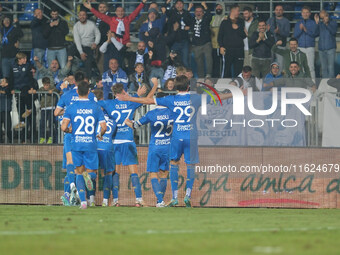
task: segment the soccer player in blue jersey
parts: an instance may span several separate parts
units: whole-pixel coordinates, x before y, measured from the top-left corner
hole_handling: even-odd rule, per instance
[[[170,179],[172,190],[172,199],[168,205],[169,206],[174,206],[178,205],[178,182],[179,160],[184,153],[184,158],[187,168],[186,194],[184,200],[184,202],[187,207],[191,207],[191,194],[194,182],[195,174],[195,164],[199,163],[198,146],[198,139],[196,123],[196,118],[198,110],[201,105],[201,95],[195,93],[189,94],[190,84],[188,78],[183,75],[175,77],[175,87],[178,92],[178,95],[172,95],[161,98],[153,98],[149,97],[143,98],[138,98],[130,97],[127,93],[123,93],[117,96],[118,99],[124,101],[128,101],[145,104],[154,104],[167,107],[174,113],[174,124],[170,149]],[[231,92],[226,94],[221,94],[220,97],[222,100],[232,97]]]
[[[98,163],[97,144],[96,137],[101,140],[106,131],[106,123],[103,112],[97,103],[89,100],[90,87],[88,83],[83,81],[78,84],[77,90],[79,97],[78,101],[67,107],[64,116],[61,128],[65,133],[72,133],[72,158],[75,166],[76,178],[76,184],[81,202],[81,209],[87,209],[87,204],[85,190],[85,185],[88,190],[93,190],[92,182],[90,177],[87,173],[88,169],[94,171],[98,169]],[[100,126],[100,132],[97,136],[96,129],[98,123]]]
[[[64,138],[63,159],[63,168],[67,170],[67,175],[64,180],[65,191],[61,199],[64,205],[75,205],[79,199],[76,188],[75,181],[76,176],[74,172],[74,167],[72,158],[71,147],[71,134],[65,134]],[[77,85],[86,79],[86,75],[81,71],[77,71],[74,76],[76,86],[71,90],[62,95],[60,99],[57,104],[57,106],[54,112],[54,116],[59,116],[60,121],[61,123],[63,118],[62,116],[68,106],[75,102],[79,99],[77,92]],[[95,101],[94,93],[89,93],[89,100]],[[72,193],[69,196],[69,190]]]
[[[169,168],[170,146],[170,141],[173,127],[172,124],[173,123],[172,112],[168,108],[161,106],[157,106],[157,108],[146,113],[147,114],[137,121],[133,122],[133,121],[127,119],[125,122],[130,128],[134,129],[138,128],[143,125],[150,123],[151,127],[151,137],[148,150],[147,170],[150,174],[151,182],[152,187],[157,199],[156,207],[165,207],[164,198],[165,193],[167,184],[167,177]],[[158,99],[166,94],[161,93],[157,95]]]
[[[97,139],[97,149],[99,161],[99,169],[104,169],[103,188],[103,199],[102,206],[107,207],[109,199],[112,188],[113,179],[113,173],[115,170],[115,160],[114,156],[113,137],[115,136],[117,124],[114,120],[110,119],[108,115],[104,113],[105,118],[107,126],[107,130],[104,135],[102,140]],[[103,91],[100,89],[96,89],[93,91],[99,103],[103,98]],[[100,130],[100,126],[98,126],[97,132],[101,131]]]
[[[118,166],[122,165],[128,167],[130,174],[131,181],[135,194],[136,200],[135,207],[142,207],[143,205],[141,187],[138,174],[138,162],[136,145],[134,141],[133,131],[123,122],[127,119],[132,119],[136,109],[142,105],[138,103],[128,102],[124,102],[117,99],[99,101],[100,105],[117,124],[117,129],[114,141],[114,150],[116,166],[116,170],[113,176],[113,206],[120,206],[118,199],[119,184],[120,170]],[[115,96],[123,92],[124,92],[124,84],[118,83],[112,86],[112,91]],[[136,92],[140,96],[146,92],[146,88],[143,86]]]

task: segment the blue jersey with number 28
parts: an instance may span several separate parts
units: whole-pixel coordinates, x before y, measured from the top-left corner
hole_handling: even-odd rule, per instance
[[[64,119],[69,119],[72,126],[72,151],[97,151],[97,144],[96,137],[97,133],[96,130],[98,123],[106,122],[105,120],[103,112],[98,104],[87,99],[83,100],[79,99],[79,100],[68,107],[64,115]]]

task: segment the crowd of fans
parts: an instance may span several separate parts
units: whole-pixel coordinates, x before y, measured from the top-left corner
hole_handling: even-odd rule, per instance
[[[292,86],[315,89],[315,41],[318,36],[318,50],[321,67],[320,71],[322,78],[335,78],[335,66],[337,22],[324,10],[312,17],[310,6],[303,6],[301,12],[302,20],[297,20],[292,33],[290,23],[284,14],[284,6],[280,4],[275,5],[273,18],[258,17],[249,4],[241,7],[237,5],[228,6],[228,14],[224,2],[208,5],[204,2],[197,4],[189,3],[186,9],[183,0],[178,0],[173,4],[168,0],[163,4],[153,2],[148,4],[145,0],[135,6],[129,15],[125,15],[125,8],[116,5],[113,15],[109,13],[108,3],[104,2],[94,5],[86,1],[78,11],[78,20],[73,28],[74,41],[71,45],[64,39],[69,33],[69,27],[66,21],[61,18],[58,9],[53,9],[48,13],[49,19],[45,18],[41,9],[36,9],[31,23],[32,39],[32,51],[31,58],[19,51],[19,43],[23,35],[19,22],[7,16],[1,16],[1,33],[2,37],[1,60],[1,72],[3,78],[0,85],[1,114],[0,118],[1,124],[5,123],[7,142],[12,142],[11,125],[12,97],[15,96],[16,105],[20,121],[15,127],[16,131],[27,127],[27,119],[37,114],[32,98],[40,102],[41,119],[40,130],[40,142],[52,143],[54,139],[50,133],[46,136],[46,122],[53,123],[48,125],[51,131],[56,121],[50,117],[57,98],[56,94],[60,95],[74,87],[74,78],[72,74],[79,69],[84,70],[94,88],[103,89],[104,99],[111,98],[110,88],[117,83],[123,83],[125,91],[134,92],[141,86],[152,87],[151,79],[157,77],[162,91],[174,91],[173,80],[177,75],[185,74],[189,78],[231,78],[236,86],[251,87],[256,91],[267,91],[273,87]],[[130,32],[131,22],[138,33],[139,43],[131,43]],[[139,15],[143,9],[148,12]],[[5,141],[0,134],[0,142]]]

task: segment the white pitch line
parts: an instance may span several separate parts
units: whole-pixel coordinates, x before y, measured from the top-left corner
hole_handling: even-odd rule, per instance
[[[195,230],[153,230],[129,231],[124,231],[124,234],[140,235],[144,235],[146,234],[150,235],[157,234],[185,234],[208,233],[240,233],[263,232],[296,232],[317,231],[327,230],[328,231],[339,230],[340,228],[336,227],[318,227],[314,228],[270,228],[236,229],[231,228],[227,229]],[[35,231],[0,231],[0,236],[8,236],[31,235],[44,235],[65,234],[72,234],[81,233],[81,230],[76,231],[72,230],[60,231],[56,231],[39,230]],[[111,233],[119,235],[122,231],[115,231]]]

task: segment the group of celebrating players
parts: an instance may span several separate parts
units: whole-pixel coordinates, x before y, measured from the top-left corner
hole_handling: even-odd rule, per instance
[[[120,206],[118,199],[120,170],[119,165],[128,166],[130,176],[136,199],[135,207],[143,207],[142,192],[138,174],[138,162],[136,145],[134,141],[133,130],[150,122],[151,130],[151,137],[148,150],[147,171],[150,175],[152,188],[157,200],[156,207],[174,206],[178,205],[178,181],[179,161],[182,155],[187,166],[186,193],[183,201],[187,207],[191,207],[191,195],[195,177],[195,166],[199,161],[197,139],[196,114],[201,104],[201,95],[189,92],[190,88],[190,82],[186,76],[180,75],[175,78],[176,95],[167,95],[159,93],[154,97],[158,84],[157,77],[152,80],[154,86],[146,97],[139,97],[146,93],[146,87],[140,87],[136,96],[130,96],[124,89],[124,85],[120,83],[115,84],[111,88],[114,99],[103,100],[103,92],[99,90],[90,91],[90,87],[83,72],[79,71],[75,73],[76,86],[61,96],[54,114],[62,118],[61,129],[66,133],[64,137],[64,156],[63,167],[68,171],[64,181],[64,194],[61,198],[64,205],[80,205],[81,209],[86,209],[88,205],[95,206],[95,196],[97,173],[97,169],[104,169],[103,192],[103,201],[102,206],[108,206],[111,192],[113,197],[112,206]],[[135,110],[144,104],[155,104],[156,108],[148,112],[141,119],[133,121]],[[172,200],[166,205],[164,201],[164,196],[167,186],[168,172],[172,191]],[[223,99],[229,98],[229,94],[219,95]]]

